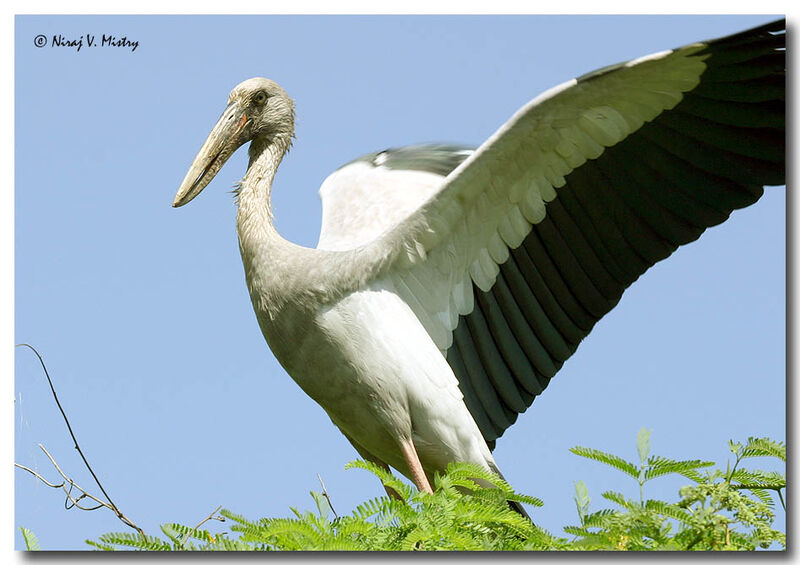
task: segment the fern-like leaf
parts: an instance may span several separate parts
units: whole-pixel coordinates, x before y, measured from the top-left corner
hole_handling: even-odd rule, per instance
[[[637,434],[637,450],[642,466],[648,459],[651,445],[650,442],[650,437],[653,431],[642,427]]]
[[[445,476],[455,479],[467,479],[475,483],[475,486],[482,486],[479,480],[487,483],[507,493],[513,492],[512,487],[503,479],[498,475],[473,463],[461,462],[450,462],[445,471]]]
[[[160,527],[161,531],[177,546],[181,546],[184,539],[190,537],[187,535],[184,538],[184,534],[188,534],[191,528],[179,524],[171,523],[173,524],[162,524]]]
[[[253,524],[250,520],[239,514],[233,512],[227,509],[221,509],[218,513],[228,520],[244,525],[249,525]]]
[[[215,541],[214,537],[208,530],[191,528],[181,524],[175,523],[161,524],[161,531],[177,546],[182,546],[186,544],[188,540],[193,539],[206,543]]]
[[[766,505],[772,510],[774,507],[775,503],[769,491],[764,489],[749,485],[733,485],[732,488],[737,489],[747,490],[759,499],[762,503]]]
[[[362,520],[366,520],[374,516],[383,514],[389,510],[389,498],[385,496],[381,497],[377,497],[366,501],[358,505],[353,511],[353,515]]]
[[[40,551],[38,540],[34,533],[30,530],[24,527],[20,527],[20,529],[27,551]]]
[[[542,499],[528,495],[517,493],[511,492],[513,493],[505,493],[506,500],[518,502],[529,505],[537,507],[543,507],[544,503]]]
[[[685,524],[691,523],[692,517],[690,513],[676,505],[658,500],[650,499],[645,502],[645,508],[659,513],[670,518],[674,519],[679,522]]]
[[[563,531],[568,534],[575,536],[589,536],[596,534],[590,530],[585,526],[564,526]]]
[[[588,492],[588,488],[583,481],[578,481],[574,483],[574,499],[581,524],[584,524],[585,519],[589,512],[589,507],[591,499]]]
[[[199,548],[205,551],[252,551],[259,549],[256,545],[244,543],[239,540],[235,540],[229,539],[223,536],[224,537],[217,537],[215,541]]]
[[[411,487],[396,477],[389,471],[371,462],[363,460],[356,460],[348,463],[344,469],[359,468],[367,471],[377,476],[381,481],[383,485],[392,489],[405,500],[409,499],[414,491]]]
[[[758,438],[750,437],[741,452],[741,458],[760,457],[775,457],[786,463],[786,448],[785,443],[772,440],[768,438]]]
[[[688,469],[683,471],[678,471],[678,475],[679,474],[691,480],[696,483],[701,483],[707,480],[707,476],[703,474],[694,469]]]
[[[608,527],[609,523],[609,518],[617,515],[617,511],[607,508],[587,515],[586,516],[583,523],[583,527],[588,528],[601,528]]]
[[[686,476],[685,473],[701,468],[713,466],[713,462],[697,460],[688,460],[678,461],[659,456],[652,456],[647,460],[644,478],[646,481],[661,476],[674,473]]]
[[[625,496],[618,492],[612,491],[606,491],[601,494],[602,497],[615,503],[629,510],[634,511],[639,509],[640,505],[633,501],[626,498]]]
[[[153,551],[169,551],[173,548],[167,543],[154,536],[136,534],[125,532],[115,532],[101,535],[99,541],[108,545],[118,545],[140,550]]]
[[[85,539],[85,543],[100,550],[105,551],[115,551],[116,548],[112,545],[93,540]]]
[[[600,462],[615,468],[638,480],[639,474],[639,470],[637,466],[617,456],[595,449],[577,446],[570,449],[571,452],[577,455]]]
[[[773,489],[781,489],[786,487],[786,478],[782,473],[771,471],[749,470],[750,469],[738,468],[733,474],[731,481],[737,481],[740,485],[732,485],[736,488],[747,488],[751,487]]]

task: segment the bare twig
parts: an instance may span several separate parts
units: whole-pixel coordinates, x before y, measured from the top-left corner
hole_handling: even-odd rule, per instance
[[[26,343],[19,343],[15,347],[27,347],[35,353],[39,360],[46,377],[56,404],[62,415],[75,447],[94,480],[106,499],[107,503],[95,498],[79,487],[61,471],[55,461],[41,444],[39,445],[62,476],[71,486],[67,489],[61,484],[67,495],[67,501],[72,501],[73,505],[85,510],[90,510],[77,504],[79,500],[88,497],[98,502],[100,506],[91,509],[106,507],[113,511],[121,521],[144,536],[144,532],[124,515],[114,503],[102,485],[86,458],[78,443],[66,414],[58,398],[51,378],[41,355],[34,347]],[[83,493],[76,499],[72,498],[71,491],[73,486],[79,489]],[[26,467],[14,463],[19,467],[32,473],[41,479],[41,476]],[[46,481],[47,486],[54,486]]]
[[[14,462],[15,467],[19,468],[28,472],[37,478],[47,486],[53,488],[62,488],[65,483],[64,482],[57,484],[51,483],[41,475],[37,472],[24,465]]]
[[[108,506],[103,502],[98,500],[73,482],[68,478],[59,484],[52,483],[46,480],[42,475],[31,469],[15,462],[15,466],[32,474],[46,485],[52,488],[59,488],[63,490],[67,497],[65,501],[65,508],[70,509],[74,507],[88,511],[95,510],[103,506]],[[98,502],[98,505],[93,507],[84,507],[79,502],[84,498],[89,498]],[[81,494],[76,498],[71,495],[74,486]],[[69,482],[69,488],[65,485]],[[44,450],[43,446],[39,446]]]
[[[81,510],[92,511],[104,507],[113,511],[123,523],[137,530],[140,534],[144,535],[143,531],[114,507],[109,503],[102,500],[94,496],[78,485],[68,476],[64,472],[57,463],[53,457],[42,444],[39,444],[40,449],[43,451],[54,467],[64,480],[60,483],[56,484],[47,480],[39,473],[21,464],[15,463],[15,466],[31,474],[49,487],[63,490],[66,495],[65,506],[68,509],[75,507]],[[98,504],[95,506],[87,507],[79,503],[84,499],[90,499]],[[79,494],[77,496],[73,495],[73,490],[77,490]]]
[[[335,510],[333,506],[329,495],[327,491],[324,483],[319,473],[317,475],[323,491],[323,495],[327,501],[336,518],[338,518],[338,515]]]
[[[216,516],[217,512],[223,507],[220,505],[210,514],[204,519],[195,526],[188,532],[184,536],[181,542],[181,548],[188,540],[202,525],[208,521],[213,519],[218,521],[225,522],[225,516]]]

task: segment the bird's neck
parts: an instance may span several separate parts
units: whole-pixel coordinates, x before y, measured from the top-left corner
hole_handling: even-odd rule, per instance
[[[237,231],[247,284],[256,313],[265,335],[269,333],[264,321],[278,318],[284,307],[290,304],[302,308],[312,308],[336,299],[363,286],[380,263],[384,253],[370,253],[363,251],[335,252],[303,247],[283,239],[274,227],[270,197],[275,174],[292,141],[289,135],[282,138],[258,139],[251,141],[249,167],[238,189]]]
[[[297,247],[281,237],[274,226],[271,203],[271,189],[276,172],[291,143],[291,136],[263,139],[253,139],[249,150],[250,160],[248,169],[237,190],[237,227],[239,243],[248,287],[257,312],[273,308],[280,301],[278,295],[282,279],[291,272],[292,248]]]
[[[252,235],[258,237],[263,236],[262,231],[270,232],[266,235],[277,235],[273,222],[271,199],[271,191],[275,175],[279,166],[291,143],[291,138],[287,136],[278,136],[269,138],[257,138],[252,141],[249,150],[249,162],[248,169],[238,188],[237,195],[238,204],[237,221],[240,239]]]

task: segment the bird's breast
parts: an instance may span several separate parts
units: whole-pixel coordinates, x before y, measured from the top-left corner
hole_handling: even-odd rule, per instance
[[[463,401],[457,382],[446,360],[406,303],[389,289],[374,286],[347,295],[339,300],[311,311],[287,305],[274,317],[259,315],[259,322],[269,345],[282,365],[303,390],[325,409],[335,424],[348,436],[372,453],[396,468],[403,469],[396,442],[401,438],[413,438],[422,448],[421,455],[437,468],[452,459],[482,461],[485,444]]]

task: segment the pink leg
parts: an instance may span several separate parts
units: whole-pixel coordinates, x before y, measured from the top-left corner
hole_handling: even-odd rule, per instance
[[[432,489],[422,466],[415,448],[411,439],[402,440],[400,445],[402,453],[411,473],[411,477],[420,492],[434,493]]]

